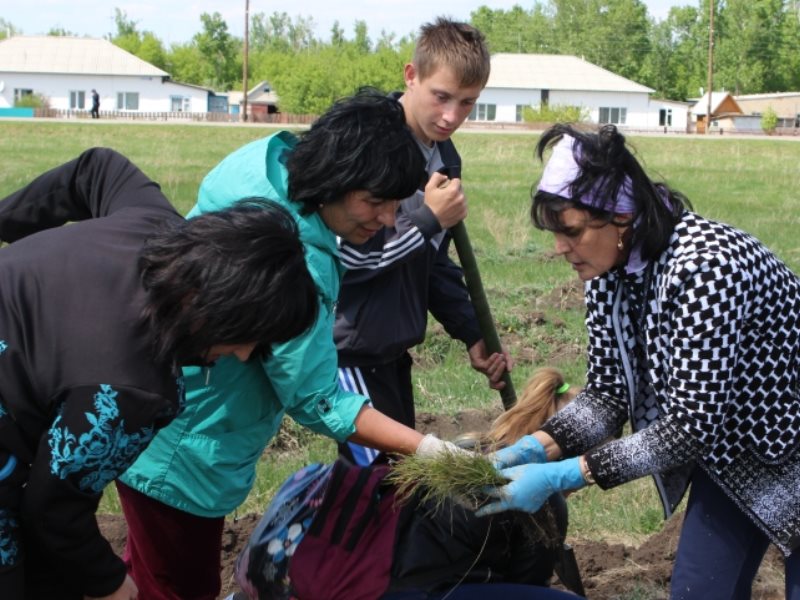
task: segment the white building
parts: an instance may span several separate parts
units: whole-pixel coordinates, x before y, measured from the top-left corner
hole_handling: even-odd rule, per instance
[[[584,110],[591,122],[603,124],[611,123],[633,129],[664,129],[686,132],[688,104],[674,101],[651,99],[652,89],[620,76],[575,56],[561,55],[499,53],[492,56],[489,80],[470,119],[476,121],[493,121],[507,123],[523,122],[523,107],[558,106],[574,106]]]
[[[209,97],[214,94],[209,89],[170,81],[168,73],[146,62],[103,39],[48,36],[16,36],[0,41],[0,108],[13,107],[16,100],[23,96],[34,94],[42,96],[53,109],[87,111],[91,110],[91,90],[96,89],[100,96],[100,111],[143,112],[153,113],[184,112],[205,113],[209,111]]]

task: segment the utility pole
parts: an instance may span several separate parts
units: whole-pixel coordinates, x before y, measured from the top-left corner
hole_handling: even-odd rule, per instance
[[[707,83],[707,88],[708,92],[705,134],[711,134],[711,116],[713,85],[713,54],[714,22],[715,0],[709,0],[710,9],[709,10],[709,33],[708,56]]]
[[[242,118],[243,122],[248,122],[248,100],[247,96],[248,92],[248,66],[249,44],[249,0],[245,0],[245,18],[244,35],[243,58],[243,90],[242,113]]]

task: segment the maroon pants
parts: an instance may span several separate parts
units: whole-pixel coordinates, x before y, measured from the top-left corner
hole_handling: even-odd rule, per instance
[[[139,590],[139,600],[216,600],[221,590],[220,563],[224,517],[212,518],[199,517],[174,508],[151,498],[121,483],[115,482],[128,527],[127,544],[123,558]]]

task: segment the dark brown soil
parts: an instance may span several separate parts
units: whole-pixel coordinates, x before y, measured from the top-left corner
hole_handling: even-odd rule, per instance
[[[637,547],[584,539],[575,531],[568,539],[576,557],[587,596],[590,600],[660,600],[668,598],[669,580],[682,519],[682,515],[677,515],[665,524],[664,528]],[[419,431],[435,433],[446,440],[466,431],[486,431],[488,422],[497,415],[497,411],[466,410],[453,417],[429,414],[418,414],[417,424]],[[232,578],[235,560],[261,515],[249,514],[227,520],[223,535],[222,578],[223,584],[222,599],[238,589]],[[783,598],[783,561],[778,552],[771,548],[762,566],[754,587],[752,600],[779,600]],[[126,526],[122,515],[98,515],[100,528],[118,554],[122,553],[126,537]],[[556,580],[553,587],[562,588]]]
[[[667,599],[669,581],[681,520],[678,515],[667,523],[662,531],[652,536],[638,547],[572,538],[568,540],[574,550],[587,596],[591,600],[618,600],[624,598],[648,600]],[[222,599],[238,589],[233,581],[233,569],[236,558],[258,520],[259,515],[246,515],[235,519],[228,519],[224,531],[222,565]],[[767,555],[754,587],[753,600],[781,600],[783,596],[783,565],[781,556],[773,547]],[[121,515],[97,515],[101,529],[117,552],[122,553],[126,536],[126,525]],[[563,589],[556,580],[554,587]]]
[[[682,516],[677,514],[657,533],[638,546],[609,543],[581,538],[578,532],[571,532],[568,541],[574,550],[587,597],[591,600],[659,600],[668,598],[669,582]],[[543,325],[564,326],[554,312],[583,311],[583,288],[577,279],[555,289],[546,296],[532,297],[530,303],[519,307],[518,318],[528,327],[542,328],[541,335],[547,335]],[[452,439],[461,433],[487,431],[489,423],[500,413],[499,407],[494,410],[465,410],[454,416],[417,413],[417,429],[425,433],[433,433],[443,439]],[[233,580],[234,563],[261,515],[250,514],[227,520],[223,536],[222,575],[223,586],[221,599],[238,590]],[[503,336],[505,345],[519,364],[551,364],[581,356],[585,349],[576,343],[558,343],[555,338],[548,344],[548,356],[539,356],[521,336],[512,332],[505,332]],[[773,547],[765,559],[754,586],[752,600],[779,600],[783,598],[783,560]],[[117,552],[122,553],[126,537],[126,525],[120,515],[97,515],[101,529]],[[282,432],[276,441],[278,447],[288,452],[300,442]],[[556,579],[554,587],[564,589]]]

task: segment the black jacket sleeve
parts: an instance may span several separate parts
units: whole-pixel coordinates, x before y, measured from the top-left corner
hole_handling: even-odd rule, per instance
[[[62,225],[69,221],[77,221],[109,215],[121,209],[132,207],[158,207],[175,214],[175,210],[156,184],[124,156],[108,148],[94,148],[84,152],[77,158],[42,174],[29,184],[0,201],[0,241],[12,242],[39,231]]]

